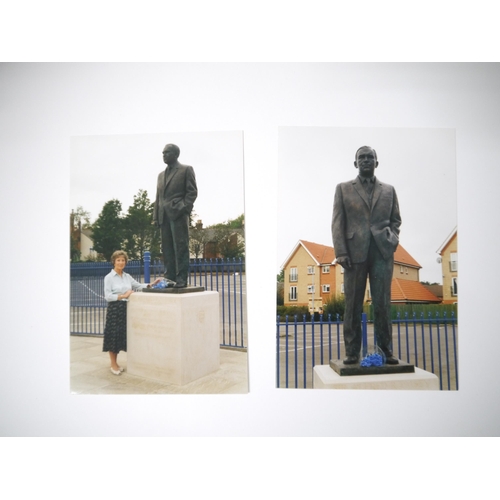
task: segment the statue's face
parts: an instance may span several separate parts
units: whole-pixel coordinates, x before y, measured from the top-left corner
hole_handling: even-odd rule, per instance
[[[358,151],[354,165],[358,168],[360,176],[367,177],[373,177],[375,168],[379,165],[374,152],[371,148],[362,148]]]
[[[163,157],[164,163],[169,164],[173,162],[178,158],[178,154],[176,148],[172,145],[166,145],[163,151]]]

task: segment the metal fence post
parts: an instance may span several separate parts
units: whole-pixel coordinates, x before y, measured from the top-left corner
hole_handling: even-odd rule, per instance
[[[368,344],[367,335],[367,315],[366,313],[362,313],[362,355],[364,358],[367,354],[367,348]]]
[[[213,290],[220,293],[220,309],[219,314],[222,339],[221,346],[240,348],[246,348],[246,331],[245,288],[246,278],[242,276],[244,269],[243,258],[238,262],[234,259],[218,259],[209,261],[196,259],[190,262],[190,285],[194,279],[196,284],[204,285],[207,290]],[[106,310],[106,303],[104,295],[104,278],[112,268],[111,263],[106,262],[71,263],[70,311],[71,315],[70,334],[89,334],[102,335],[104,326],[102,312]],[[158,259],[152,260],[151,251],[145,251],[141,260],[128,260],[127,271],[136,280],[149,284],[158,277],[163,277],[164,267],[162,261]]]
[[[433,318],[430,312],[427,319],[421,313],[421,319],[417,319],[416,314],[410,319],[407,314],[403,319],[398,310],[397,317],[393,322],[397,325],[398,333],[397,337],[399,357],[401,359],[401,351],[406,350],[409,363],[414,363],[418,368],[421,362],[427,368],[429,356],[432,368],[431,372],[438,376],[440,383],[440,390],[444,390],[444,377],[448,378],[446,390],[452,390],[454,376],[455,380],[454,388],[458,391],[457,321],[454,315]],[[299,334],[300,322],[295,314],[293,318],[293,340],[288,338],[290,323],[288,315],[285,316],[285,321],[281,322],[279,314],[277,318],[277,374],[278,387],[312,387],[312,379],[308,380],[307,375],[315,363],[315,348],[317,344],[318,322],[319,328],[320,353],[324,340],[323,333],[324,323],[328,324],[329,332],[328,337],[330,357],[335,356],[334,350],[331,344],[331,325],[336,325],[337,359],[341,359],[340,344],[340,318],[338,313],[335,322],[329,316],[326,322],[324,316],[320,316],[319,321],[315,321],[313,316],[310,321],[306,321],[306,314],[302,319],[302,340]],[[363,314],[361,318],[362,322],[362,346],[363,356],[367,354],[368,347],[367,330],[368,314]],[[407,354],[410,343],[409,334],[401,335],[401,324],[406,331],[411,327],[410,320],[413,324],[414,338],[412,343],[414,350]],[[282,327],[286,329],[285,333],[286,337],[284,351],[280,352],[279,332]],[[294,382],[289,372],[292,354],[294,358]],[[421,323],[420,334],[422,339],[417,340],[418,332],[418,323]],[[444,329],[444,335],[440,335],[440,328]],[[309,346],[306,342],[311,335]],[[300,376],[303,372],[303,382]],[[300,350],[304,352],[300,357]],[[394,352],[396,347],[394,343]]]
[[[144,254],[144,282],[148,284],[150,283],[150,272],[151,254],[149,251],[145,251]]]

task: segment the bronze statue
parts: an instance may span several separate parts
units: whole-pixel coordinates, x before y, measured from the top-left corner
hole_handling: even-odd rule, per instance
[[[376,150],[364,145],[356,152],[354,165],[360,173],[354,180],[336,185],[332,223],[332,234],[337,262],[344,268],[344,290],[346,305],[344,320],[344,339],[346,354],[343,364],[355,364],[359,362],[362,338],[361,325],[361,318],[367,279],[369,277],[371,295],[374,308],[374,326],[377,345],[384,352],[387,364],[398,364],[398,360],[392,355],[392,327],[390,314],[391,296],[391,286],[394,264],[394,253],[398,245],[401,220],[398,202],[394,187],[381,182],[373,174],[378,165]]]
[[[189,220],[193,205],[197,197],[197,188],[194,170],[191,166],[182,165],[178,160],[180,153],[179,147],[173,144],[167,144],[163,150],[163,159],[167,166],[166,170],[161,172],[158,177],[156,200],[154,208],[153,223],[161,229],[161,240],[165,269],[165,279],[175,282],[174,288],[183,288],[187,286],[189,266]]]

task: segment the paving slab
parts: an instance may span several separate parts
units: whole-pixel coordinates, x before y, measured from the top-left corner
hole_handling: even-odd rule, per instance
[[[215,372],[182,386],[171,385],[150,380],[127,373],[127,352],[119,352],[118,362],[125,370],[119,377],[111,373],[108,352],[102,352],[102,338],[70,335],[70,390],[72,394],[240,394],[248,394],[248,373],[247,352],[220,348],[220,368]]]

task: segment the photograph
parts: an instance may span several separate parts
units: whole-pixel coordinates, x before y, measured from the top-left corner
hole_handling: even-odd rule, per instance
[[[243,133],[229,132],[169,133],[71,137],[70,233],[71,237],[70,306],[71,394],[228,394],[248,392],[247,333],[243,148]]]
[[[281,127],[279,131],[277,306],[277,388],[384,389],[423,389],[458,390],[458,287],[456,148],[454,129]]]

